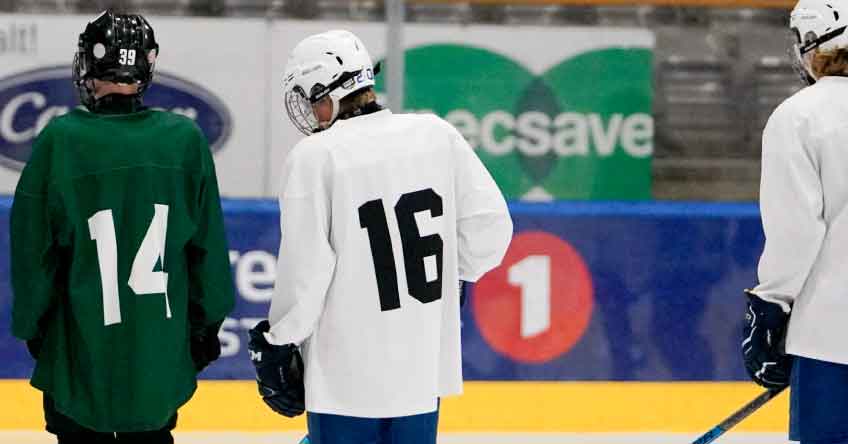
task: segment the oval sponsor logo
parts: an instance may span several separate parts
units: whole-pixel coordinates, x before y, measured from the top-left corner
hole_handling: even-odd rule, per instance
[[[52,118],[64,114],[79,105],[77,92],[72,83],[70,66],[54,66],[23,72],[0,80],[0,163],[20,170],[29,158],[34,139]],[[213,151],[220,149],[229,137],[232,129],[232,118],[226,105],[211,92],[199,85],[168,73],[157,72],[152,84],[145,94],[145,104],[153,108],[162,109],[186,116],[194,120],[204,133]]]

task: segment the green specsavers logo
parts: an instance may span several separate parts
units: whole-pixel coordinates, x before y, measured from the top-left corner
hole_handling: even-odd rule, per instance
[[[652,115],[652,54],[648,48],[609,48],[580,53],[566,59],[543,73],[534,73],[506,56],[479,48],[449,44],[438,44],[414,48],[406,52],[405,106],[410,110],[435,112],[457,127],[475,149],[507,197],[539,200],[562,199],[650,199],[654,126]],[[377,85],[378,92],[385,90],[381,75]],[[537,50],[543,50],[545,42],[539,42]]]

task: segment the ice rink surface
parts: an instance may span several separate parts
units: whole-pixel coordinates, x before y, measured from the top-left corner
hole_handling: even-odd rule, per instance
[[[695,434],[659,433],[499,433],[495,434],[475,433],[444,433],[439,436],[439,444],[685,444],[690,443],[699,435]],[[293,432],[275,433],[211,432],[175,432],[175,444],[298,444],[304,433]],[[717,441],[717,444],[782,444],[789,443],[784,433],[729,433]],[[55,444],[55,437],[45,432],[29,431],[0,431],[0,442],[6,444]]]

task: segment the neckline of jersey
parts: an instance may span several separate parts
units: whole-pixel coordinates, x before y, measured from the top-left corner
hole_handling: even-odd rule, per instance
[[[368,120],[375,119],[379,116],[386,116],[391,114],[391,110],[385,108],[373,113],[362,115],[347,119],[337,121],[333,126],[338,126],[345,125],[349,122],[353,121],[357,121],[359,119],[366,119]]]
[[[816,80],[819,81],[829,81],[844,82],[848,81],[848,77],[842,76],[825,76],[818,79]]]
[[[128,120],[145,117],[153,112],[155,110],[148,108],[131,113],[119,114],[106,114],[94,113],[81,107],[78,107],[73,110],[79,114],[88,118],[118,120]]]

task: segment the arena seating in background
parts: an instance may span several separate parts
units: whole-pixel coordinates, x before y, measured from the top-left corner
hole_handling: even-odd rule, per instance
[[[689,59],[673,56],[657,64],[655,99],[655,152],[654,175],[658,198],[696,198],[709,199],[709,195],[719,189],[722,195],[731,198],[748,198],[756,180],[757,159],[744,156],[749,153],[744,149],[745,127],[741,123],[744,103],[735,87],[730,63],[714,59]]]
[[[427,23],[466,23],[471,21],[471,7],[467,4],[453,4],[431,3],[413,3],[408,5],[406,14],[407,20],[416,22]]]
[[[731,70],[728,63],[712,59],[697,60],[674,57],[661,62],[658,66],[655,102],[655,115],[657,134],[663,150],[656,153],[658,157],[684,154],[694,158],[707,158],[735,156],[744,134],[739,124],[739,102],[734,91]]]

